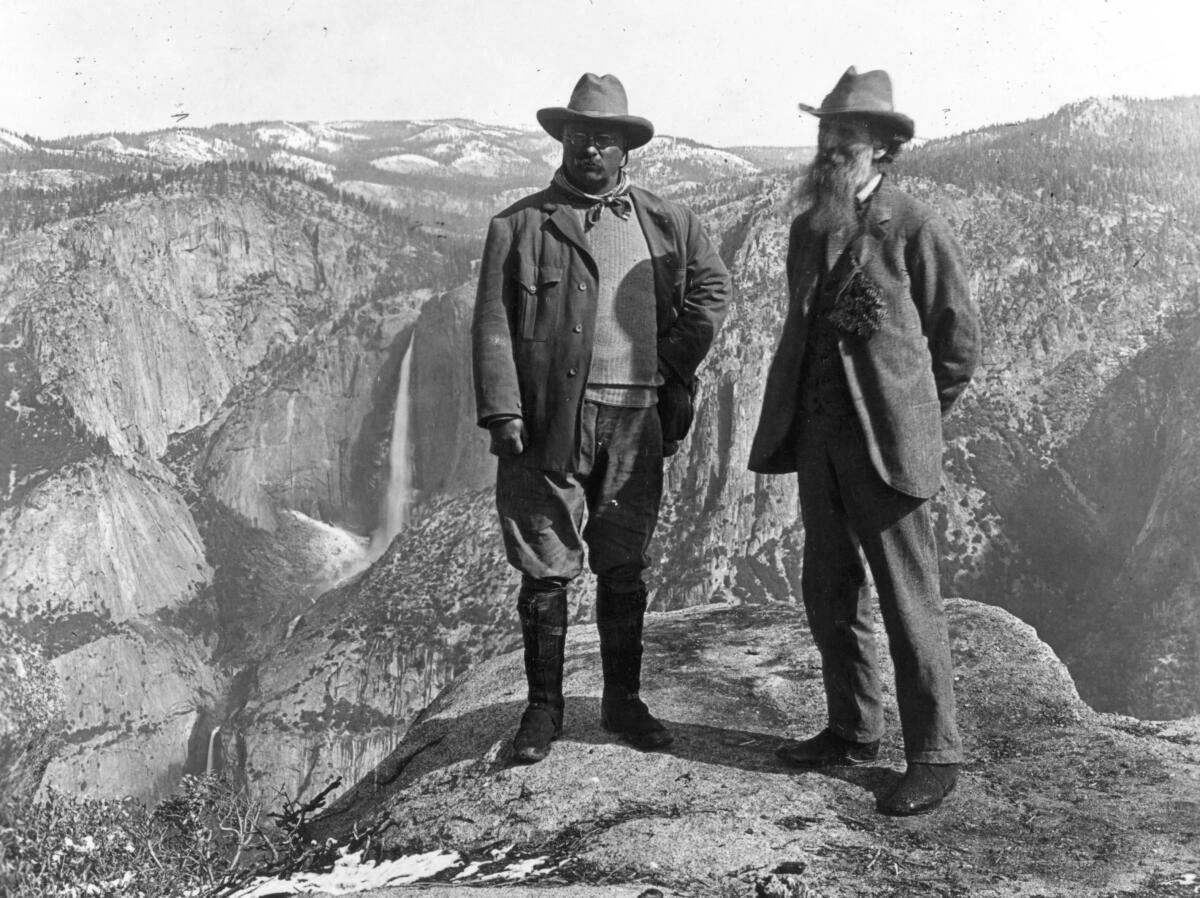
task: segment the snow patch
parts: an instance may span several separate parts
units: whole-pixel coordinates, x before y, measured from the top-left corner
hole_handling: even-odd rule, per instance
[[[282,150],[278,150],[271,153],[267,161],[276,166],[300,172],[311,178],[317,178],[332,182],[334,178],[335,165],[299,155]]]
[[[355,894],[392,885],[406,885],[434,876],[461,863],[461,857],[455,852],[434,851],[423,854],[407,856],[376,864],[363,864],[361,852],[347,854],[337,860],[331,872],[318,874],[299,874],[287,880],[276,879],[260,881],[234,894],[231,898],[263,898],[267,896],[321,893],[333,895]]]
[[[0,152],[30,152],[32,148],[30,144],[11,132],[0,129]]]
[[[288,150],[329,153],[337,153],[344,149],[345,141],[366,139],[361,135],[348,134],[320,124],[310,125],[306,127],[287,122],[276,125],[270,125],[257,128],[253,133],[253,138],[261,142],[278,145]]]
[[[83,149],[87,151],[110,153],[115,155],[134,156],[140,156],[144,157],[150,155],[149,151],[139,148],[125,146],[116,136],[110,136],[90,141],[83,145]]]
[[[521,171],[529,166],[529,159],[506,147],[490,145],[485,141],[472,141],[462,148],[455,160],[451,163],[451,167],[460,173],[479,176],[490,177]]]
[[[405,143],[430,143],[464,141],[477,138],[478,132],[460,126],[444,123],[433,123],[405,139]]]
[[[740,175],[751,175],[759,173],[760,169],[748,160],[731,152],[672,137],[659,137],[637,153],[636,159],[643,164],[689,162],[699,164],[717,174]]]
[[[124,153],[126,149],[122,142],[114,136],[110,136],[93,140],[84,144],[84,149],[98,150],[117,154]]]
[[[441,165],[435,160],[422,155],[408,153],[384,157],[372,161],[372,166],[391,173],[404,174],[425,173],[437,169],[441,169]]]
[[[363,141],[369,138],[365,135],[339,129],[335,124],[313,123],[307,126],[311,133],[319,138],[331,141]],[[348,127],[361,127],[361,124],[353,123]]]
[[[31,188],[42,190],[52,190],[69,187],[84,183],[93,183],[105,180],[104,176],[97,173],[68,169],[40,169],[36,171],[0,173],[0,189]]]
[[[177,164],[188,164],[237,159],[245,155],[243,149],[228,141],[218,138],[208,140],[192,132],[180,130],[156,135],[147,141],[147,148],[151,154],[167,162]]]
[[[1107,136],[1109,126],[1129,114],[1129,107],[1124,101],[1114,98],[1091,98],[1076,105],[1072,112],[1071,122],[1074,127],[1087,129],[1099,136]]]

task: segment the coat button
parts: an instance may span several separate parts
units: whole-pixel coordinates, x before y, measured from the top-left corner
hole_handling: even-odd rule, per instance
[[[577,372],[577,368],[571,368],[568,372],[568,377],[572,377],[576,376]]]
[[[576,324],[573,329],[575,333],[580,333],[582,330],[582,325],[580,324]]]
[[[586,289],[586,284],[583,282],[579,282],[576,288],[580,291],[585,291]]]

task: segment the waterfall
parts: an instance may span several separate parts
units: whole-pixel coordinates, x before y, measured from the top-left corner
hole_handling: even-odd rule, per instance
[[[372,537],[371,555],[376,558],[383,554],[392,540],[403,528],[407,522],[412,500],[412,446],[409,438],[410,424],[410,372],[414,341],[410,340],[401,361],[396,401],[394,409],[389,456],[389,476],[382,512],[382,521]]]
[[[215,742],[222,727],[218,726],[210,732],[207,751],[206,764],[206,776],[213,775],[214,765]]]

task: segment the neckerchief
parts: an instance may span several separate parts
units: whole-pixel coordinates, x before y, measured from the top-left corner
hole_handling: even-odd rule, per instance
[[[567,179],[564,171],[561,167],[555,172],[552,183],[572,198],[587,204],[586,218],[589,223],[597,222],[604,209],[608,208],[619,218],[627,220],[634,209],[629,194],[631,186],[629,179],[624,171],[620,172],[618,184],[614,189],[602,195],[593,195],[580,190]]]

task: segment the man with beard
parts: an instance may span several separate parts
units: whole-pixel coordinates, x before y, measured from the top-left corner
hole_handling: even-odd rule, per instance
[[[544,759],[563,728],[563,657],[567,619],[567,584],[582,572],[585,543],[589,565],[597,576],[596,616],[603,669],[602,725],[642,750],[668,746],[673,736],[639,698],[643,618],[648,599],[643,575],[663,489],[663,461],[689,426],[695,373],[723,319],[730,292],[729,275],[693,211],[631,185],[624,169],[630,151],[649,143],[655,130],[648,120],[628,114],[625,91],[618,78],[587,73],[577,84],[567,106],[539,110],[538,123],[563,145],[562,163],[548,188],[519,201],[492,220],[484,250],[474,314],[473,353],[478,422],[491,432],[491,451],[498,456],[497,503],[508,561],[523,574],[518,600],[529,698],[512,746],[518,762]]]
[[[930,499],[940,487],[943,419],[971,379],[978,353],[977,314],[969,296],[962,252],[943,218],[896,188],[881,169],[914,134],[913,120],[893,110],[891,80],[883,70],[859,74],[851,66],[819,108],[801,107],[819,118],[818,154],[799,189],[806,207],[791,226],[787,263],[790,307],[766,385],[762,412],[749,463],[751,470],[769,474],[797,472],[805,540],[801,584],[808,621],[821,656],[828,715],[827,727],[811,739],[785,742],[777,753],[785,762],[802,767],[861,764],[876,758],[885,724],[863,555],[874,579],[894,665],[907,768],[896,788],[879,800],[881,812],[904,815],[933,810],[954,787],[963,753],[955,720],[953,678]]]

